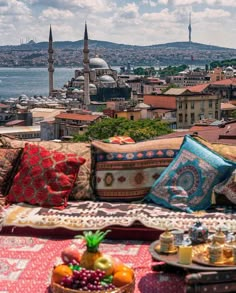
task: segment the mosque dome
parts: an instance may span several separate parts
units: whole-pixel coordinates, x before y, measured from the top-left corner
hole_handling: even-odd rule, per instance
[[[84,76],[82,74],[80,77],[79,75],[76,79],[76,81],[84,81]]]
[[[109,69],[109,67],[105,60],[101,58],[97,57],[93,58],[92,57],[89,61],[89,67],[92,69]]]
[[[93,89],[91,88],[96,88],[96,85],[91,83],[89,84],[89,88]]]
[[[230,66],[229,66],[224,70],[229,71],[233,71],[234,69]]]
[[[115,81],[112,76],[108,75],[102,75],[100,78],[100,80],[101,82],[112,83]]]

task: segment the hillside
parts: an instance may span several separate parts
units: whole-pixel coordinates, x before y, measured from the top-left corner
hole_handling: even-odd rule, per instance
[[[187,64],[204,65],[213,61],[229,60],[236,57],[236,49],[227,48],[197,43],[181,42],[177,42],[144,46],[121,44],[105,41],[93,40],[89,40],[90,57],[92,57],[96,54],[98,54],[108,62],[108,64],[116,66],[126,65],[129,63],[133,66],[149,66],[170,65]],[[43,42],[35,43],[33,40],[28,43],[15,46],[0,46],[0,66],[47,66],[48,52],[48,42]],[[53,45],[55,52],[55,65],[60,66],[77,66],[82,64],[82,56],[83,40],[76,41],[55,41]]]

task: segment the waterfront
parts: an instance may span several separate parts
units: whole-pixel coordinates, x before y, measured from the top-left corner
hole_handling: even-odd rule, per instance
[[[0,67],[0,101],[12,97],[19,97],[22,93],[30,97],[36,95],[48,96],[48,91],[49,87],[48,82],[48,68],[28,68],[16,67],[12,68],[4,67]],[[55,68],[54,77],[54,88],[62,88],[64,84],[74,76],[74,72],[76,68],[60,67],[62,68]],[[118,66],[112,68],[119,71],[120,67]]]
[[[3,100],[7,98],[20,96],[21,94],[25,94],[30,97],[30,96],[37,95],[48,96],[48,72],[47,68],[0,68],[0,100]],[[74,72],[75,68],[56,68],[54,75],[54,88],[62,88],[66,81],[70,80],[74,76]]]

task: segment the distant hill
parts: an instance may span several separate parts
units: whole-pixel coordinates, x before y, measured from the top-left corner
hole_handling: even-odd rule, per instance
[[[163,44],[157,44],[145,46],[122,44],[112,42],[95,40],[89,40],[90,57],[93,57],[96,53],[107,61],[110,66],[123,66],[129,64],[132,66],[155,66],[178,65],[182,64],[199,66],[208,64],[213,61],[230,60],[236,56],[236,49],[222,47],[192,42],[175,42]],[[48,58],[48,42],[42,42],[36,43],[32,40],[25,44],[10,46],[0,46],[0,66],[47,66]],[[82,50],[83,46],[83,39],[76,41],[56,41],[52,43],[55,50],[55,66],[80,66],[83,62]],[[71,51],[75,51],[72,55]]]
[[[133,48],[137,49],[152,48],[173,48],[185,50],[193,49],[202,50],[227,50],[231,51],[236,49],[217,46],[204,44],[193,42],[190,45],[189,42],[176,42],[161,44],[147,45],[147,46],[123,44],[106,41],[93,40],[89,40],[89,46],[98,48],[100,47],[110,49],[116,49]],[[48,49],[48,42],[40,42],[36,43],[32,40],[27,43],[19,45],[0,46],[0,48],[27,50]],[[53,42],[54,48],[63,49],[77,49],[83,47],[83,40],[76,41],[57,41]]]

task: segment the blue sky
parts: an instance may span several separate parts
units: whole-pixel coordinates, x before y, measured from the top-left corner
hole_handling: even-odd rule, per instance
[[[48,40],[49,25],[52,25],[54,41],[78,40],[83,38],[84,22],[87,21],[89,37],[91,39],[101,40],[127,44],[142,45],[158,44],[179,41],[188,41],[188,19],[190,11],[192,18],[192,41],[207,44],[236,48],[236,0],[136,0],[130,1],[126,0],[0,0],[0,45],[18,44],[33,39],[37,42]]]

